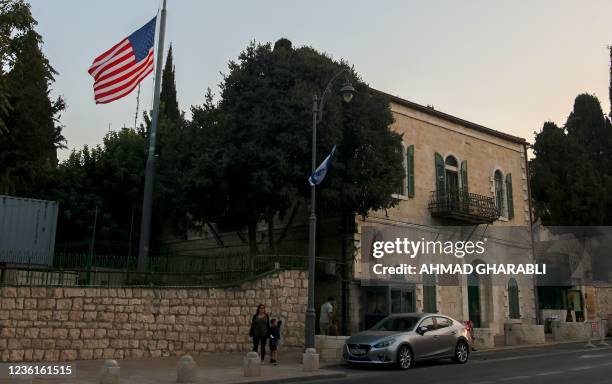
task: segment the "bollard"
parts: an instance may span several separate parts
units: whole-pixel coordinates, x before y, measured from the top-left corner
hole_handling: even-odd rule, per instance
[[[315,371],[319,369],[319,355],[314,348],[308,348],[303,355],[303,371],[308,372]]]
[[[261,377],[261,362],[258,352],[248,352],[246,356],[243,361],[244,377]]]
[[[99,383],[102,384],[119,384],[120,368],[116,360],[106,360],[102,366],[100,370],[100,374]]]
[[[560,341],[562,340],[561,327],[561,323],[559,319],[553,319],[551,322],[551,329],[554,341]]]
[[[177,364],[177,376],[176,383],[187,383],[195,381],[196,371],[196,363],[191,355],[187,354],[180,358]]]
[[[591,342],[593,334],[592,336],[592,332],[593,333],[591,322],[585,322],[587,341],[585,347],[591,348],[595,348],[595,345]]]
[[[600,340],[599,345],[602,346],[609,346],[609,345],[606,341],[607,322],[608,321],[604,319],[602,320],[601,321],[601,325],[599,335],[600,333]]]

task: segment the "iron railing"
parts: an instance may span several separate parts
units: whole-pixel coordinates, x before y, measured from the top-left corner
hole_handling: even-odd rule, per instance
[[[0,265],[0,285],[43,286],[217,286],[232,286],[279,270],[296,269],[305,269],[307,265],[307,256],[299,255],[261,254],[253,256],[243,253],[200,256],[177,255],[170,253],[151,255],[146,272],[137,271],[137,256],[86,254],[68,254],[60,253],[54,255],[53,266],[46,266],[30,264],[10,264]]]
[[[473,223],[491,223],[498,219],[500,215],[499,209],[496,206],[494,198],[466,192],[462,191],[432,191],[428,208],[433,216],[443,218]]]

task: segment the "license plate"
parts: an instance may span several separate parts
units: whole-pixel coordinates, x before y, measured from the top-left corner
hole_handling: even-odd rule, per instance
[[[351,354],[360,356],[365,355],[365,350],[363,349],[350,349]]]

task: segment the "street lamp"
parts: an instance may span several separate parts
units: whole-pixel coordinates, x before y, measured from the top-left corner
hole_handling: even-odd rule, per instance
[[[315,330],[316,326],[315,317],[314,299],[315,287],[315,252],[316,230],[316,214],[315,210],[316,196],[316,186],[311,184],[311,214],[309,220],[309,233],[308,286],[308,301],[305,319],[305,348],[315,348]],[[320,98],[315,94],[313,97],[312,138],[312,174],[314,174],[316,169],[316,131],[317,123],[321,121],[324,107],[326,99],[331,92],[334,81],[347,71],[347,69],[342,69],[333,76],[326,86],[325,90]],[[356,92],[351,83],[347,80],[341,88],[340,93],[342,100],[346,103],[351,102]]]

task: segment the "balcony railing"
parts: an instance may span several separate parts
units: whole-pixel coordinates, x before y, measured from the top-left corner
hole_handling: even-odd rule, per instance
[[[432,190],[429,207],[432,216],[477,224],[486,223],[491,223],[498,219],[500,215],[499,211],[496,206],[494,198],[461,191],[440,192]]]

